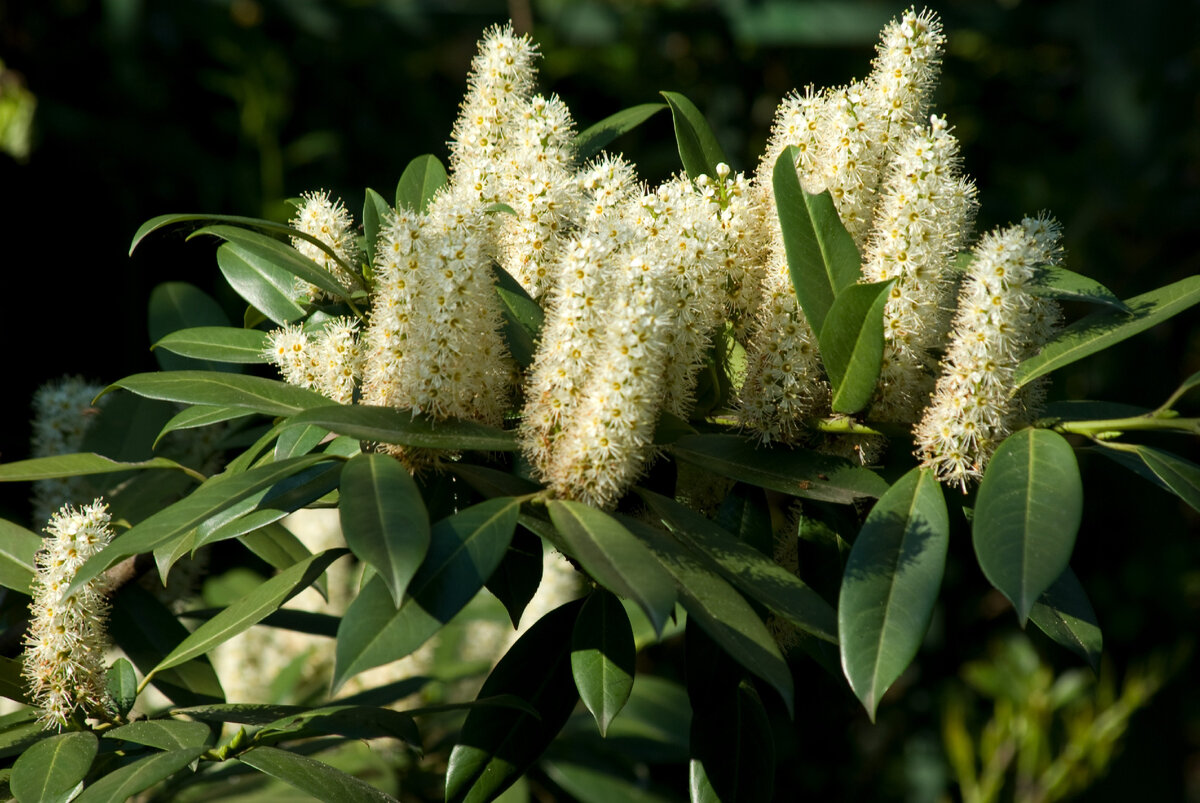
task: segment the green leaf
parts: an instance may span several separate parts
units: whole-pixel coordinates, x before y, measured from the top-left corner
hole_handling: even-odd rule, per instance
[[[0,585],[28,595],[33,575],[36,569],[35,556],[42,545],[42,539],[32,532],[4,519],[0,519]]]
[[[659,561],[674,578],[681,606],[687,611],[690,623],[694,621],[731,657],[744,667],[765,680],[777,690],[790,716],[794,709],[794,692],[791,671],[780,652],[776,641],[758,615],[742,595],[666,532],[621,515],[620,521],[652,548]]]
[[[428,551],[430,538],[429,517],[417,485],[399,462],[388,455],[371,453],[357,455],[347,463],[341,473],[339,511],[341,525],[347,544],[355,556],[373,568],[387,586],[397,608],[403,600],[406,588]]]
[[[137,687],[137,678],[133,666],[127,658],[122,657],[115,660],[106,672],[106,688],[119,714],[123,717],[128,715],[136,701],[138,692]]]
[[[888,291],[894,280],[884,282],[851,285],[837,295],[828,311],[818,339],[824,364],[833,388],[832,408],[834,412],[848,414],[856,412],[866,406],[874,392],[879,375],[883,352],[883,312],[889,297]]]
[[[430,544],[426,558],[409,584],[407,595],[398,609],[386,585],[377,575],[363,588],[346,613],[338,632],[333,687],[336,691],[352,675],[409,655],[441,628],[472,599],[503,558],[515,529],[520,503],[518,499],[502,498],[483,502],[437,522],[432,528]]]
[[[233,215],[182,213],[159,215],[151,219],[139,227],[132,240],[129,251],[130,256],[143,239],[151,233],[165,227],[182,223],[201,221],[220,224],[225,223],[266,232],[300,238],[319,248],[332,258],[340,259],[329,245],[312,236],[296,230],[285,224],[267,220]]]
[[[680,93],[664,91],[660,93],[666,100],[672,114],[678,148],[682,164],[689,178],[694,181],[703,174],[717,180],[716,165],[727,162],[723,151],[704,116],[690,100]]]
[[[250,628],[314,582],[332,562],[348,552],[344,549],[331,549],[317,554],[288,568],[260,585],[216,616],[201,625],[158,664],[147,676],[152,676],[163,670],[177,666],[206,653],[216,646]]]
[[[1042,595],[1030,610],[1029,619],[1044,633],[1057,643],[1082,657],[1096,673],[1100,671],[1099,661],[1102,649],[1102,635],[1095,612],[1083,588],[1074,572],[1068,567]]]
[[[636,654],[633,633],[625,609],[614,595],[598,589],[588,596],[572,631],[570,660],[572,672],[580,697],[595,719],[601,736],[605,736],[610,723],[626,703],[632,690]]]
[[[227,327],[198,327],[178,330],[164,336],[155,343],[151,348],[162,348],[182,356],[218,362],[246,364],[262,364],[267,362],[264,352],[267,344],[267,333],[258,330]]]
[[[325,406],[295,415],[285,423],[286,427],[316,425],[336,433],[357,438],[361,440],[437,449],[492,451],[514,451],[519,448],[512,433],[467,420],[435,421],[425,416],[416,415],[407,410],[365,405],[328,405],[327,400]]]
[[[190,495],[152,515],[117,537],[104,549],[83,563],[72,582],[70,590],[76,589],[125,557],[151,551],[177,538],[182,537],[211,517],[273,486],[282,480],[318,462],[329,459],[326,455],[308,455],[265,465],[239,474],[221,474],[206,481]]]
[[[218,247],[216,256],[219,269],[233,290],[252,307],[280,326],[300,319],[306,312],[296,300],[296,283],[293,275],[270,259],[227,242]]]
[[[155,342],[175,331],[195,327],[229,327],[230,320],[219,304],[207,294],[193,285],[183,282],[165,282],[158,285],[152,290],[148,304],[148,333],[151,342]],[[163,352],[156,352],[155,356],[159,366],[165,370],[182,370],[187,369],[225,371],[237,371],[238,369],[205,360],[196,360]]]
[[[861,259],[853,239],[842,223],[828,191],[813,195],[802,189],[795,167],[796,149],[792,146],[784,150],[775,163],[772,176],[773,191],[787,258],[789,272],[798,301],[814,332],[822,332],[825,318],[835,299],[845,289],[857,283],[861,272]]]
[[[198,758],[205,751],[206,747],[195,747],[154,754],[121,767],[93,783],[76,799],[76,803],[113,803],[117,801],[125,801],[182,770]]]
[[[328,271],[290,245],[268,236],[239,227],[223,225],[210,225],[193,232],[188,238],[204,235],[212,235],[226,240],[230,248],[249,264],[256,266],[257,271],[292,300],[295,291],[294,276],[337,298],[347,299],[347,291]],[[344,273],[352,278],[357,289],[364,289],[353,266],[347,265],[335,254],[334,259],[344,268]],[[291,236],[301,236],[299,231],[290,231]],[[281,281],[276,283],[272,276],[279,276]],[[218,263],[220,266],[220,249],[218,249]],[[258,307],[263,313],[268,311]]]
[[[875,504],[853,545],[844,570],[838,606],[838,624],[843,671],[853,690],[873,720],[881,697],[913,660],[929,626],[943,576],[949,541],[949,522],[945,501],[936,476],[928,469],[914,468],[897,481]]]
[[[435,155],[425,154],[410,161],[403,172],[396,189],[396,209],[405,208],[419,212],[426,211],[429,203],[437,192],[448,180],[446,171],[441,161]]]
[[[1046,265],[1041,268],[1038,280],[1027,288],[1032,295],[1066,301],[1079,301],[1105,305],[1123,313],[1132,313],[1130,307],[1102,284],[1091,278],[1057,266]]]
[[[19,481],[32,481],[55,478],[102,474],[134,470],[157,469],[168,469],[189,470],[175,461],[162,457],[155,457],[148,460],[133,462],[116,461],[95,453],[88,452],[58,455],[28,459],[0,465],[0,482]]]
[[[765,492],[761,488],[743,483],[737,483],[724,499],[716,515],[716,524],[734,535],[738,541],[755,549],[764,555],[774,556],[774,535],[772,529],[769,505]]]
[[[25,681],[22,672],[23,665],[21,661],[6,657],[0,655],[0,696],[25,704],[31,704],[27,698]]]
[[[607,767],[591,765],[587,759],[572,760],[555,756],[544,758],[538,765],[555,784],[580,803],[611,803],[616,800],[625,803],[675,803],[676,798],[658,794],[644,787],[644,781],[634,778],[626,778],[616,774]]]
[[[272,416],[289,416],[305,410],[332,405],[330,400],[316,392],[274,380],[216,372],[192,371],[173,371],[135,374],[114,382],[109,388],[124,388],[140,396],[174,402],[243,409]]]
[[[1140,460],[1144,466],[1149,479],[1166,490],[1176,495],[1194,509],[1200,511],[1200,466],[1172,453],[1139,444],[1130,444],[1128,450],[1117,451],[1105,449],[1105,454],[1136,470],[1137,466],[1130,466],[1127,460]]]
[[[503,325],[506,341],[513,357],[522,368],[528,368],[532,363],[544,317],[543,310],[514,278],[497,263],[493,261],[493,272],[496,283],[496,291],[502,302]]]
[[[518,525],[509,548],[501,562],[486,583],[486,587],[504,605],[515,630],[518,626],[523,612],[538,590],[543,574],[543,545],[541,540],[525,527]]]
[[[762,447],[755,440],[731,434],[703,434],[680,438],[667,448],[679,459],[699,466],[715,473],[758,486],[806,498],[848,504],[860,498],[876,498],[887,490],[887,483],[874,472],[843,459],[806,450],[783,447]]]
[[[639,488],[638,494],[681,542],[706,560],[714,569],[743,593],[761,603],[806,632],[828,642],[837,643],[837,617],[832,607],[800,579],[754,548],[739,541],[731,534],[700,514],[673,500]]]
[[[256,736],[257,743],[268,743],[285,739],[289,740],[324,734],[338,735],[356,739],[368,739],[384,737],[398,738],[420,749],[421,737],[410,711],[401,712],[379,707],[341,704],[309,709],[300,709],[265,724]]]
[[[1189,308],[1200,301],[1200,275],[1191,276],[1174,283],[1126,300],[1125,304],[1133,311],[1131,315],[1116,311],[1097,311],[1067,326],[1041,348],[1038,353],[1022,362],[1015,377],[1017,387],[1142,332]]]
[[[370,263],[374,262],[380,225],[390,215],[392,211],[386,200],[372,188],[366,188],[362,219],[363,223],[365,244],[364,251]]]
[[[317,760],[288,751],[268,746],[257,746],[238,756],[237,760],[319,799],[328,803],[358,803],[366,801],[396,801],[393,797],[379,790],[362,780]]]
[[[1065,439],[1052,431],[1028,428],[1010,435],[999,447],[987,467],[978,490],[973,521],[973,539],[978,562],[988,580],[1014,604],[1022,627],[1039,596],[1066,570],[1081,519],[1083,500],[1082,484],[1073,451]]]
[[[253,411],[238,408],[204,405],[196,405],[184,409],[170,419],[161,429],[153,444],[157,446],[162,437],[173,431],[203,427],[252,415]]]
[[[253,553],[277,570],[282,570],[310,557],[312,553],[308,549],[295,535],[282,524],[273,523],[240,536],[238,540]]]
[[[584,162],[600,153],[613,140],[630,131],[661,110],[667,108],[666,104],[656,103],[648,103],[634,106],[615,113],[594,124],[576,135],[573,142],[578,161]]]
[[[29,748],[15,761],[9,787],[19,803],[66,803],[76,795],[98,751],[98,738],[90,732],[69,732],[48,737]]]
[[[674,606],[676,595],[671,578],[650,549],[611,516],[592,507],[573,501],[551,500],[548,505],[550,517],[571,555],[592,578],[611,591],[636,602],[645,613],[660,636]]]
[[[571,633],[580,611],[582,599],[565,604],[545,615],[518,639],[492,671],[479,693],[480,698],[501,694],[513,695],[529,704],[538,715],[507,708],[475,708],[470,711],[451,754],[446,774],[446,803],[480,803],[494,798],[517,779],[546,749],[568,719],[578,699],[571,672],[570,649]]]
[[[210,727],[200,722],[156,719],[136,721],[104,732],[103,737],[120,740],[165,751],[211,746],[213,739],[213,733]]]

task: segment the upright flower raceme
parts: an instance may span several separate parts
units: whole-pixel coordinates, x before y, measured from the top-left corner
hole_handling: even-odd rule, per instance
[[[49,727],[63,728],[79,717],[107,717],[113,707],[106,688],[104,654],[108,642],[105,628],[108,610],[105,581],[102,577],[88,582],[70,594],[65,593],[82,564],[105,547],[112,537],[107,508],[101,500],[95,500],[92,504],[77,508],[65,506],[51,517],[46,529],[49,536],[35,557],[37,568],[32,585],[31,620],[25,643],[23,671],[32,699],[41,712],[40,719]]]
[[[352,402],[356,384],[362,373],[364,356],[358,342],[357,321],[349,318],[337,318],[327,323],[326,327],[313,335],[307,334],[300,325],[288,325],[270,332],[264,356],[279,369],[288,383],[316,391],[340,404],[348,404]]]
[[[1057,316],[1053,304],[1030,293],[1043,265],[1056,264],[1060,255],[1058,225],[1046,218],[1027,218],[1020,224],[988,233],[977,245],[961,293],[949,346],[932,400],[915,431],[918,453],[924,465],[934,468],[942,480],[965,487],[968,479],[978,479],[997,445],[1030,415],[1030,399],[1014,398],[1013,378],[1019,364],[1049,336]]]
[[[354,223],[351,215],[340,200],[332,201],[326,191],[304,193],[303,201],[290,225],[297,230],[322,242],[336,255],[337,259],[309,240],[299,237],[292,237],[293,246],[303,255],[314,261],[332,275],[347,290],[353,286],[354,280],[340,262],[353,267],[358,259],[358,251],[355,241]],[[324,293],[318,288],[298,279],[298,290],[310,299],[319,299]]]

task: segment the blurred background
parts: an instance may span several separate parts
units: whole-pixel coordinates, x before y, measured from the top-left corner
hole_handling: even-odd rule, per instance
[[[834,85],[866,74],[881,25],[906,8],[901,2],[758,0],[0,0],[0,121],[15,120],[17,134],[0,142],[0,190],[6,355],[0,461],[28,456],[29,397],[40,383],[68,373],[103,382],[155,367],[146,327],[146,299],[159,281],[190,281],[223,300],[236,320],[241,307],[221,285],[210,242],[184,242],[182,234],[158,234],[126,256],[136,226],[159,213],[197,211],[288,218],[287,198],[326,188],[358,211],[368,185],[388,197],[408,159],[428,151],[443,157],[475,44],[485,26],[511,19],[541,47],[541,89],[562,95],[582,128],[624,107],[658,100],[659,89],[683,91],[707,114],[736,169],[754,169],[778,101],[795,87]],[[1104,626],[1107,661],[1097,683],[1072,657],[1035,635],[1023,635],[974,567],[965,533],[953,547],[943,603],[921,657],[872,728],[855,701],[817,668],[799,677],[797,723],[778,720],[779,788],[823,800],[950,800],[965,791],[963,748],[982,761],[1003,753],[1002,719],[1023,712],[1049,745],[1072,743],[1085,699],[1093,701],[1093,719],[1126,699],[1130,729],[1114,758],[1085,750],[1093,769],[1069,768],[1087,800],[1200,800],[1200,694],[1195,649],[1200,613],[1200,520],[1192,509],[1106,460],[1084,455],[1087,512],[1073,563]],[[1126,298],[1200,271],[1200,4],[1193,0],[957,1],[937,4],[950,40],[935,105],[954,125],[982,201],[981,231],[1047,209],[1066,226],[1067,268],[1095,277]],[[1200,366],[1200,312],[1194,310],[1057,375],[1051,398],[1101,399],[1154,407]],[[679,167],[669,118],[663,113],[615,144],[653,181]],[[0,488],[0,515],[28,524],[25,488]],[[1159,690],[1146,700],[1121,697],[1140,678]],[[997,799],[1028,799],[1012,780]],[[19,134],[36,102],[27,138]],[[1200,393],[1182,405],[1197,413]],[[1196,448],[1170,444],[1196,460]]]

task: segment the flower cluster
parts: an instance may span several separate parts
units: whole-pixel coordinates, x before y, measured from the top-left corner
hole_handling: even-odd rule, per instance
[[[298,325],[288,325],[269,333],[265,357],[279,369],[285,380],[291,384],[314,390],[340,404],[351,404],[356,384],[362,375],[363,357],[358,341],[357,322],[350,318],[338,318],[327,322],[325,328],[311,335]]]
[[[302,197],[302,203],[290,224],[293,228],[323,243],[333,255],[309,240],[301,237],[292,237],[293,246],[302,254],[315,262],[331,274],[346,289],[350,289],[354,281],[343,265],[354,266],[359,258],[352,217],[340,200],[331,201],[328,192],[306,192]],[[321,289],[300,280],[297,287],[301,294],[315,300],[323,296]]]
[[[93,400],[104,390],[104,386],[87,382],[79,377],[66,377],[40,386],[34,394],[31,445],[32,457],[42,457],[79,452],[83,447],[85,435],[103,399],[93,405]],[[63,503],[78,503],[92,495],[88,490],[87,478],[76,476],[36,481],[33,486],[34,521],[46,521]]]
[[[104,578],[94,579],[68,595],[66,591],[82,564],[105,547],[112,537],[107,507],[100,499],[78,509],[66,505],[51,517],[46,529],[49,536],[36,556],[37,569],[32,583],[31,620],[25,643],[23,671],[32,698],[46,727],[64,728],[78,716],[105,718],[113,707],[106,688],[104,657],[107,641],[105,626],[108,608]]]

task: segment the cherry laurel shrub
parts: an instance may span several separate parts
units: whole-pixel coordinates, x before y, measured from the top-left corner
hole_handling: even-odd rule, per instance
[[[166,370],[122,378],[106,390],[69,379],[39,394],[36,458],[0,466],[0,479],[33,481],[47,539],[5,521],[0,583],[32,598],[23,658],[0,662],[0,693],[23,705],[0,720],[16,799],[201,799],[268,776],[326,800],[385,800],[432,774],[446,800],[493,800],[536,765],[578,794],[644,794],[644,778],[614,770],[595,791],[568,744],[584,732],[619,757],[614,731],[662,734],[659,753],[687,765],[692,800],[770,800],[774,758],[767,709],[794,714],[793,665],[815,659],[874,716],[882,697],[917,655],[939,596],[953,520],[967,514],[979,568],[1026,622],[1095,665],[1102,636],[1082,583],[1068,567],[1082,512],[1083,486],[1073,450],[1092,446],[1197,507],[1200,467],[1126,436],[1150,430],[1197,435],[1200,422],[1174,411],[1198,374],[1156,409],[1109,415],[1097,401],[1042,405],[1050,373],[1144,330],[1200,301],[1200,276],[1121,300],[1099,283],[1061,267],[1060,225],[1043,212],[984,233],[973,230],[980,201],[949,121],[930,106],[945,41],[937,16],[913,9],[884,28],[869,74],[840,88],[796,90],[780,104],[765,153],[751,174],[731,168],[699,109],[675,91],[579,131],[565,103],[536,91],[537,46],[505,25],[484,32],[444,163],[430,154],[408,164],[392,200],[368,188],[360,220],[328,192],[305,193],[290,224],[221,215],[172,214],[145,223],[132,245],[168,226],[219,239],[217,267],[248,306],[239,327],[197,289],[175,283],[160,289],[176,316],[154,345]],[[672,117],[683,170],[654,187],[610,144],[662,110]],[[257,560],[262,575],[206,609],[194,586],[216,548]],[[796,540],[816,523],[848,546],[835,596],[816,592]],[[685,643],[686,685],[638,670],[638,651],[669,638]],[[330,758],[361,739],[382,739],[385,769]],[[487,596],[506,619],[486,634],[460,623]],[[1063,326],[1061,299],[1094,304],[1092,313]],[[459,699],[451,669],[487,677]],[[134,460],[122,448],[143,434],[160,446]],[[500,659],[467,653],[489,638]],[[322,514],[324,536],[297,537]]]

